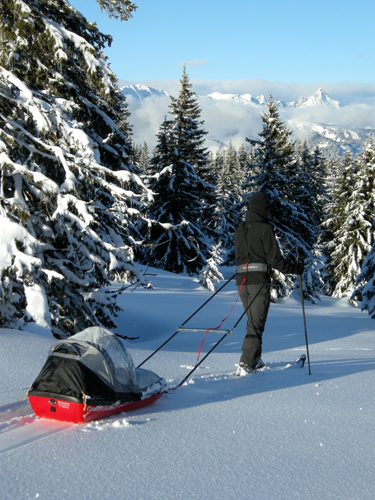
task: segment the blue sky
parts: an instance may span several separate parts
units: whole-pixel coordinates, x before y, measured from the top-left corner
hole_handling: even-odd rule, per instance
[[[108,19],[100,10],[95,0],[71,0],[72,5],[85,15],[89,21],[95,21],[102,32],[111,34],[114,40],[111,48],[106,50],[112,69],[119,79],[139,83],[180,78],[184,62],[191,79],[231,81],[259,79],[290,84],[339,83],[375,83],[375,0],[275,0],[134,0],[138,7],[132,19],[126,22]]]
[[[118,77],[120,86],[143,83],[177,96],[184,63],[196,94],[200,97],[214,92],[270,96],[289,102],[303,96],[310,96],[321,87],[343,107],[336,111],[319,108],[313,108],[294,113],[292,118],[302,123],[326,123],[348,128],[375,128],[375,0],[257,0],[133,0],[139,6],[131,20],[121,23],[102,14],[96,0],[69,0],[90,21],[95,21],[101,31],[113,37],[112,47],[106,50],[111,69]],[[259,110],[251,107],[232,106],[225,102],[212,105],[204,99],[201,103],[209,146],[215,147],[216,139],[231,140],[236,146],[243,144],[246,136],[255,137],[260,128]],[[169,99],[148,99],[141,103],[127,97],[135,143],[146,141],[153,148],[158,129],[169,109]],[[305,125],[299,125],[297,132],[302,141],[309,132]]]

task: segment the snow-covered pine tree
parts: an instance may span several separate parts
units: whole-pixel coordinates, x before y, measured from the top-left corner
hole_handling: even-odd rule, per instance
[[[302,281],[303,285],[304,297],[314,303],[316,300],[320,300],[320,296],[324,283],[321,274],[323,263],[321,258],[322,254],[321,232],[322,232],[321,224],[323,219],[323,203],[327,200],[324,161],[321,155],[317,146],[312,154],[305,139],[304,144],[298,143],[296,150],[296,160],[299,167],[299,173],[295,178],[295,182],[296,202],[304,213],[308,214],[312,223],[312,227],[315,231],[314,244],[308,248],[309,252],[304,259],[305,268]]]
[[[311,187],[314,191],[315,203],[314,217],[317,223],[321,224],[324,219],[324,208],[327,204],[329,200],[328,184],[327,179],[328,170],[327,167],[327,162],[318,145],[316,145],[312,154],[311,172],[312,176],[312,180]]]
[[[347,184],[346,180],[346,176],[350,174],[351,169],[353,169],[354,161],[350,152],[346,152],[343,158],[337,156],[330,157],[327,161],[326,169],[327,199],[323,209],[323,220],[322,224],[323,234],[322,232],[324,254],[326,254],[325,245],[333,239],[333,234],[340,226],[343,213],[350,195],[350,188]],[[351,182],[351,176],[348,181]],[[345,168],[349,165],[349,169]]]
[[[203,178],[202,173],[206,172],[208,161],[208,153],[207,149],[204,145],[207,132],[202,127],[204,122],[201,118],[201,111],[196,94],[192,89],[192,84],[186,71],[186,67],[184,66],[182,77],[180,80],[181,88],[177,98],[171,96],[170,108],[174,123],[173,127],[176,138],[180,140],[179,147],[180,154],[184,156],[185,161],[194,167],[200,177]]]
[[[323,206],[327,200],[326,189],[326,179],[325,162],[317,146],[312,154],[306,140],[302,144],[299,144],[296,150],[296,159],[300,166],[299,182],[300,190],[298,202],[305,212],[309,213],[314,222],[317,231],[319,231],[319,227],[323,220]]]
[[[150,167],[150,155],[148,145],[145,141],[142,146],[141,144],[139,147],[138,162],[137,166],[139,169],[143,174],[147,174]]]
[[[351,299],[354,302],[360,302],[361,311],[367,311],[371,318],[375,320],[375,245],[373,245],[363,264],[361,271],[357,278],[357,287],[353,293]]]
[[[219,282],[223,277],[218,268],[219,265],[222,264],[223,260],[221,256],[223,250],[221,247],[221,241],[217,244],[212,246],[212,248],[209,252],[210,256],[206,264],[199,274],[199,280],[202,285],[207,288],[211,291],[214,292],[216,288],[214,281]]]
[[[309,257],[316,238],[316,230],[312,218],[299,203],[302,193],[309,189],[305,185],[306,179],[295,156],[294,144],[290,138],[292,133],[280,119],[276,103],[270,94],[266,112],[260,115],[263,126],[263,130],[259,134],[260,140],[247,140],[254,148],[256,163],[250,167],[255,173],[247,184],[249,195],[253,191],[262,191],[268,194],[271,204],[270,222],[274,225],[279,243],[285,257],[294,261],[298,251],[301,259],[305,261]],[[277,300],[290,292],[293,282],[289,277],[285,277],[276,272],[272,285],[272,300]]]
[[[132,17],[132,13],[138,8],[131,0],[97,0],[100,6],[101,10],[106,12],[109,18],[113,18],[118,19],[119,17],[121,21],[126,21]]]
[[[329,256],[327,267],[332,285],[332,296],[337,297],[348,296],[350,300],[354,302],[361,301],[364,288],[372,278],[372,258],[365,262],[366,257],[370,252],[375,242],[375,225],[374,221],[375,201],[375,144],[371,135],[364,147],[355,160],[355,170],[349,164],[347,168],[351,173],[350,177],[354,180],[350,188],[350,195],[346,204],[341,224],[333,234],[333,239],[327,245]],[[371,301],[371,285],[366,288],[365,302],[364,309]]]
[[[170,112],[173,118],[174,125],[173,126],[174,135],[180,156],[185,162],[193,167],[198,178],[204,181],[200,186],[200,198],[202,205],[202,212],[201,219],[203,227],[208,227],[212,216],[213,205],[215,201],[215,192],[213,184],[212,186],[213,174],[210,165],[208,151],[204,144],[206,133],[208,132],[203,129],[204,122],[201,118],[201,109],[196,95],[193,89],[184,65],[182,77],[180,80],[181,88],[177,98],[171,96]]]
[[[230,143],[227,150],[222,153],[222,161],[216,165],[217,180],[216,183],[216,199],[212,222],[216,233],[216,237],[217,241],[221,241],[224,249],[231,250],[234,244],[234,233],[241,221],[242,214],[238,207],[239,204],[242,200],[242,185],[244,181],[244,175],[239,162],[236,151],[231,142]]]
[[[333,293],[339,280],[337,270],[337,268],[340,264],[340,257],[336,250],[337,240],[335,239],[342,229],[345,223],[348,204],[353,191],[357,174],[357,165],[351,153],[347,151],[342,159],[338,157],[331,158],[328,163],[328,183],[329,201],[325,207],[326,218],[322,225],[325,231],[324,236],[324,245],[323,249],[326,257],[325,268],[325,291],[329,296]]]
[[[213,195],[213,187],[202,179],[198,174],[206,168],[208,161],[203,143],[204,132],[200,127],[200,110],[185,69],[184,68],[179,98],[172,98],[171,109],[172,118],[164,120],[159,131],[155,157],[151,161],[153,176],[150,186],[155,194],[155,199],[148,209],[148,217],[157,223],[150,224],[148,238],[141,258],[144,263],[178,273],[197,274],[205,263],[208,253],[207,222],[210,218],[210,200]]]
[[[115,326],[116,295],[105,288],[111,278],[129,282],[137,272],[132,264],[133,242],[138,235],[131,222],[131,217],[139,215],[138,200],[146,190],[135,169],[129,162],[130,144],[127,106],[101,50],[111,42],[111,37],[100,33],[95,24],[89,22],[65,0],[11,0],[1,3],[0,46],[0,168],[1,251],[0,290],[1,326],[22,328],[25,322],[33,321],[50,328],[56,336],[72,334],[90,325]],[[101,5],[113,15],[126,16],[134,9],[128,0],[115,3],[104,0]],[[35,307],[35,300],[44,304],[43,308]],[[43,311],[42,318],[36,316],[39,309]]]

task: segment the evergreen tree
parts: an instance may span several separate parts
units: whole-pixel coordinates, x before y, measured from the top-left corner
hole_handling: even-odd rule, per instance
[[[132,16],[132,12],[138,8],[134,3],[129,0],[115,0],[117,1],[109,0],[97,0],[100,6],[101,10],[106,12],[110,18],[114,18],[116,19],[120,18],[121,21],[127,20]]]
[[[241,221],[241,212],[238,207],[242,199],[242,185],[244,178],[238,159],[236,151],[231,142],[225,154],[219,156],[221,164],[220,168],[217,167],[216,198],[215,207],[212,222],[217,235],[216,239],[222,242],[224,248],[231,250],[234,244],[234,233]]]
[[[151,161],[153,175],[149,184],[155,194],[155,201],[148,207],[148,215],[154,222],[149,225],[148,240],[142,255],[142,262],[178,273],[197,274],[205,263],[208,251],[207,222],[210,205],[208,201],[213,194],[213,187],[204,181],[198,174],[207,167],[208,161],[203,143],[204,131],[200,129],[200,112],[195,95],[191,90],[191,85],[184,69],[181,85],[181,89],[178,99],[172,97],[172,120],[165,119],[159,131],[155,157]]]
[[[0,169],[0,208],[3,227],[8,228],[1,234],[1,244],[7,256],[0,271],[0,325],[21,328],[26,321],[37,321],[50,328],[56,336],[70,335],[92,324],[115,327],[116,295],[106,288],[111,278],[126,281],[142,278],[132,264],[134,238],[140,238],[130,218],[139,216],[139,199],[147,191],[133,166],[129,163],[131,129],[127,122],[128,112],[125,100],[118,88],[116,79],[110,70],[102,51],[112,38],[102,34],[65,0],[11,0],[1,3],[0,48]],[[113,15],[128,16],[135,7],[128,0],[114,3],[105,1],[100,4]],[[37,318],[33,304],[36,299],[44,303],[44,318]]]
[[[270,221],[275,226],[277,237],[284,256],[294,261],[299,252],[301,260],[307,261],[316,241],[316,231],[312,217],[304,210],[305,197],[308,190],[307,181],[295,156],[294,145],[290,138],[291,133],[280,119],[277,107],[271,95],[267,107],[267,112],[260,115],[263,126],[263,130],[259,133],[260,140],[256,141],[247,139],[254,148],[254,152],[257,163],[251,166],[255,173],[248,184],[248,191],[263,191],[268,195],[271,205]],[[276,300],[280,297],[289,293],[293,284],[289,277],[285,278],[275,271],[275,277],[272,284],[272,299]]]
[[[337,203],[333,206],[332,215],[325,224],[330,230],[333,236],[326,246],[326,251],[328,255],[326,269],[329,282],[329,290],[333,297],[351,296],[355,290],[357,281],[359,287],[355,294],[356,298],[360,300],[361,296],[362,283],[357,280],[366,257],[374,243],[375,175],[375,151],[374,140],[370,138],[364,148],[353,163],[349,163],[350,155],[345,155],[341,191],[338,195]],[[369,279],[365,273],[363,279]]]
[[[360,274],[358,275],[356,284],[357,286],[351,298],[353,302],[360,302],[361,311],[367,311],[371,318],[375,319],[375,245],[373,245],[363,264]]]
[[[327,176],[327,162],[317,144],[313,150],[311,167],[312,179],[311,186],[313,190],[313,196],[315,200],[315,210],[313,211],[314,217],[317,223],[321,224],[324,219],[324,207],[328,204],[329,198]]]
[[[223,277],[223,276],[218,269],[218,267],[223,261],[221,254],[223,251],[221,248],[221,241],[219,243],[213,246],[209,252],[210,256],[206,264],[199,274],[199,280],[202,285],[210,290],[210,291],[214,292],[216,289],[214,282],[215,281],[219,282]]]
[[[338,157],[330,159],[329,163],[328,188],[330,198],[328,203],[325,208],[326,218],[322,225],[325,230],[324,239],[324,253],[326,257],[325,269],[325,290],[328,295],[333,294],[339,280],[337,270],[340,263],[340,258],[336,250],[337,241],[336,236],[341,232],[346,220],[346,213],[350,198],[353,192],[357,170],[357,165],[350,151],[345,153],[343,160]]]
[[[146,142],[145,142],[140,146],[139,151],[139,160],[138,167],[142,173],[148,173],[150,166],[150,156],[148,146]]]
[[[350,175],[354,162],[352,156],[348,151],[343,158],[337,157],[331,157],[327,163],[327,200],[323,209],[324,219],[322,224],[324,253],[326,254],[326,244],[333,239],[333,233],[339,228],[342,221],[342,216],[349,197],[349,187],[345,176]]]
[[[177,149],[181,158],[185,162],[193,167],[198,178],[204,182],[200,182],[200,200],[202,204],[201,223],[207,228],[210,224],[215,197],[214,188],[212,184],[212,173],[210,167],[207,148],[204,145],[205,137],[207,133],[202,127],[204,123],[201,119],[201,111],[196,94],[192,89],[192,85],[184,66],[182,78],[180,79],[181,87],[178,98],[171,97],[170,112],[173,118],[173,134]]]
[[[173,128],[180,154],[183,156],[185,161],[194,167],[198,175],[203,178],[202,173],[206,172],[208,161],[208,152],[204,145],[206,132],[202,127],[204,123],[201,119],[201,110],[196,95],[192,90],[192,85],[190,81],[184,66],[181,82],[181,87],[178,98],[171,96],[171,102],[170,107],[174,122]]]
[[[299,185],[300,189],[298,202],[305,212],[310,214],[317,231],[323,219],[323,214],[322,212],[325,199],[325,175],[324,162],[318,147],[317,146],[312,154],[305,139],[304,143],[297,148],[297,161],[300,166]]]

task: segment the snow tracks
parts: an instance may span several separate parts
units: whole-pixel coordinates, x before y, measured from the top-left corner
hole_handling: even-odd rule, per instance
[[[68,429],[72,424],[46,420],[40,420],[34,414],[28,400],[24,400],[8,404],[4,406],[0,406],[0,455],[4,453],[21,447],[37,440],[39,440],[56,433]]]

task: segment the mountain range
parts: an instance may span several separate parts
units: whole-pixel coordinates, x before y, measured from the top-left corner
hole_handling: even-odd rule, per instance
[[[305,137],[312,150],[317,144],[327,156],[343,155],[345,151],[349,150],[354,154],[358,153],[367,139],[371,130],[363,128],[348,128],[334,124],[317,122],[313,120],[302,119],[298,110],[311,111],[314,117],[314,111],[329,110],[335,111],[343,109],[338,101],[332,98],[320,87],[315,93],[308,97],[301,97],[290,102],[285,102],[281,100],[276,101],[281,114],[286,113],[286,119],[282,118],[299,139]],[[237,94],[214,92],[207,95],[201,95],[197,96],[202,105],[206,103],[217,104],[224,102],[234,106],[243,105],[245,110],[263,112],[267,104],[267,100],[264,95],[254,96],[249,93]],[[169,93],[141,84],[122,86],[122,93],[127,97],[132,97],[137,105],[147,106],[147,99],[151,97],[169,97]],[[233,132],[223,131],[223,137],[216,136],[214,141],[220,148],[227,145],[236,131],[236,127],[233,127]]]
[[[329,96],[323,89],[320,89],[309,97],[301,97],[294,101],[287,103],[281,100],[277,101],[276,102],[279,108],[289,108],[293,109],[298,108],[305,108],[319,106],[326,106],[337,110],[340,106],[339,102],[332,99]],[[239,102],[241,104],[248,104],[258,106],[263,106],[268,103],[263,94],[254,98],[251,94],[224,94],[217,92],[209,94],[205,97],[215,100]]]

